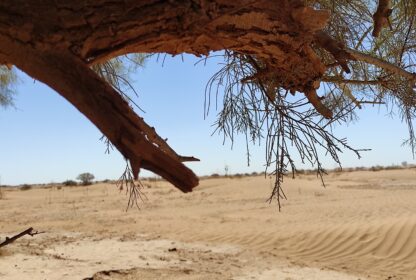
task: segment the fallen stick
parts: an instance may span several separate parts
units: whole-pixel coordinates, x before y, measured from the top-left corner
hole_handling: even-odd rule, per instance
[[[33,236],[39,234],[44,232],[42,232],[34,231],[32,227],[29,228],[14,236],[10,238],[8,237],[6,237],[6,239],[4,242],[0,243],[0,248],[10,244],[17,240],[18,239],[26,235],[28,235]]]

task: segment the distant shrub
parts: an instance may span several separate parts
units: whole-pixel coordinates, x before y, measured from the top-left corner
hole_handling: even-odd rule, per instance
[[[101,182],[103,183],[110,183],[112,181],[108,179],[106,179]]]
[[[251,176],[255,176],[260,175],[256,172],[253,172],[252,171]]]
[[[90,185],[92,184],[92,180],[96,177],[92,174],[87,172],[88,173],[83,173],[79,175],[78,174],[77,180],[80,180],[82,184],[82,185],[87,186],[85,185]]]
[[[387,166],[386,165],[385,170],[393,170],[402,169],[400,166],[396,165],[390,165],[392,166]]]
[[[76,181],[72,180],[67,180],[63,182],[62,181],[62,185],[67,186],[77,186],[78,184]]]
[[[296,169],[296,172],[298,175],[307,174],[307,171],[303,169]]]
[[[212,178],[216,178],[220,177],[220,175],[216,173],[214,173],[209,176]]]
[[[364,167],[357,167],[356,166],[355,171],[364,171],[367,169]]]
[[[231,178],[235,178],[239,179],[243,177],[245,175],[238,173],[235,174],[231,176]]]
[[[5,195],[2,189],[4,187],[0,186],[0,200],[5,198]]]
[[[32,189],[32,185],[27,184],[23,184],[20,188],[21,191],[26,191]]]
[[[383,170],[383,167],[378,165],[376,166],[374,166],[369,169],[374,172]]]

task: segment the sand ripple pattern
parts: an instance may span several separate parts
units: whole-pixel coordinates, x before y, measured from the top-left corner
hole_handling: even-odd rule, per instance
[[[370,266],[372,271],[377,271],[386,275],[393,275],[399,279],[416,279],[416,218],[406,218],[392,221],[381,222],[365,225],[361,223],[348,223],[344,225],[331,226],[307,232],[293,232],[289,235],[275,234],[270,231],[249,231],[242,234],[238,232],[232,234],[213,236],[203,238],[209,241],[223,243],[232,243],[250,247],[259,251],[267,252],[296,260],[301,260],[322,265],[325,264],[330,267],[337,267],[343,269],[351,269],[371,277],[373,272],[368,273]],[[414,271],[414,278],[409,278],[408,271]],[[194,237],[199,240],[200,235]]]

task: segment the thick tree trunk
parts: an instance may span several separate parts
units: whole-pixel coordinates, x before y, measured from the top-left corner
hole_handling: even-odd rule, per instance
[[[226,49],[253,55],[262,63],[262,70],[279,82],[281,87],[293,91],[310,92],[315,88],[314,83],[322,77],[326,69],[311,47],[316,31],[323,29],[329,13],[302,6],[302,1],[294,0],[239,0],[137,1],[86,0],[82,1],[47,0],[1,0],[0,5],[0,64],[13,64],[33,77],[49,85],[76,107],[99,128],[131,163],[136,174],[140,167],[151,170],[165,178],[183,191],[189,191],[198,184],[198,179],[182,162],[185,158],[178,156],[142,119],[138,117],[118,93],[96,75],[88,66],[121,55],[134,52],[148,53],[161,52],[176,54],[185,52],[197,55],[206,55],[211,51]]]

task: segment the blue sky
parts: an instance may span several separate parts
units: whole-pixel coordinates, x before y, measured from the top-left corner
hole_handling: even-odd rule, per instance
[[[9,184],[62,182],[67,179],[75,179],[81,172],[92,172],[98,180],[118,178],[124,169],[125,162],[116,150],[105,155],[105,145],[98,140],[102,135],[86,118],[64,99],[46,86],[19,72],[20,81],[17,87],[16,108],[0,109],[0,128],[2,132],[0,140],[0,168],[1,184]],[[199,176],[214,173],[224,173],[224,167],[228,164],[230,173],[243,173],[264,170],[265,155],[264,146],[251,146],[251,166],[247,166],[245,143],[244,137],[238,138],[232,149],[229,141],[223,145],[223,136],[211,135],[214,130],[215,110],[204,120],[204,92],[207,81],[220,67],[214,59],[208,61],[206,66],[202,63],[194,65],[199,59],[192,56],[174,57],[167,56],[162,66],[162,58],[148,60],[144,69],[138,69],[132,77],[140,98],[135,100],[147,113],[140,113],[149,124],[155,127],[157,132],[180,154],[198,157],[202,161],[188,164]],[[385,108],[367,106],[359,112],[360,119],[357,123],[335,128],[335,134],[341,138],[346,137],[352,146],[358,148],[369,148],[373,150],[362,154],[363,158],[359,161],[354,154],[347,152],[341,156],[344,167],[400,164],[403,161],[414,163],[410,148],[400,146],[407,135],[406,125],[400,121],[399,117],[392,118],[388,116]],[[337,166],[328,158],[324,158],[326,168],[333,168]],[[143,172],[144,177],[151,174]]]

